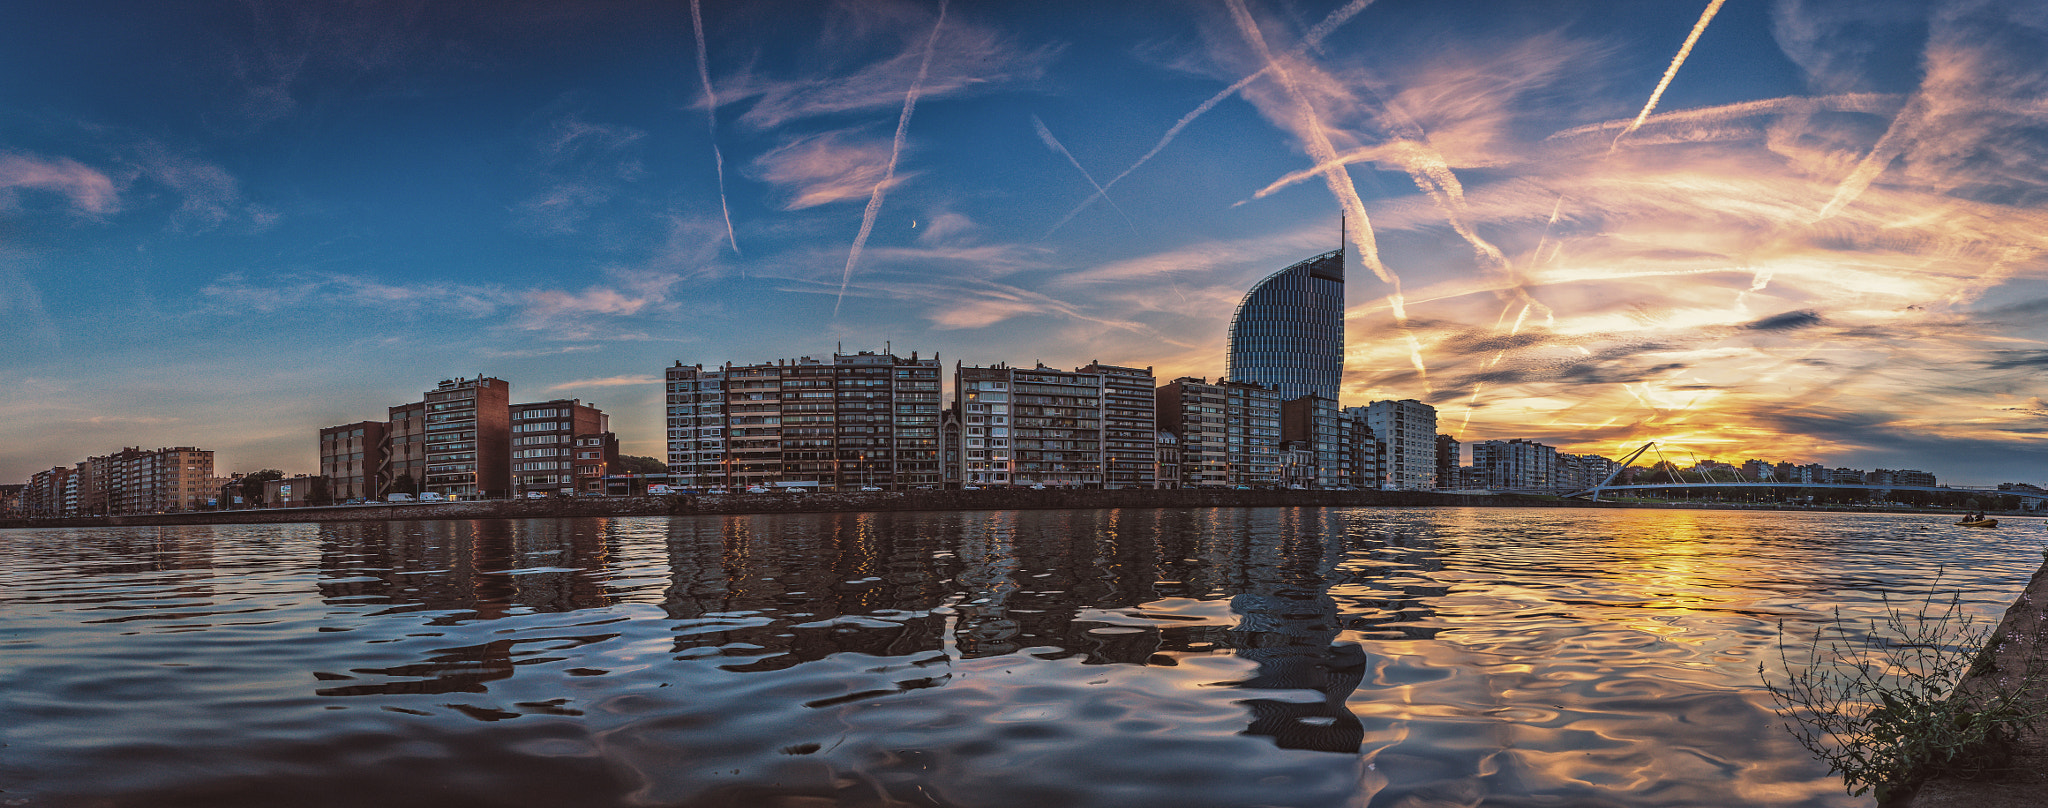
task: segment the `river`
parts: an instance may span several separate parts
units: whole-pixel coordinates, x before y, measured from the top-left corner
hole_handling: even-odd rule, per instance
[[[1780,632],[1882,613],[1883,597],[1958,590],[1968,611],[1995,620],[2042,561],[2043,522],[2026,518],[1989,531],[1953,527],[1941,516],[1679,510],[1262,508],[780,515],[0,530],[0,805],[11,806],[1436,806],[1865,806],[1789,737],[1758,682],[1758,665],[1777,668]]]

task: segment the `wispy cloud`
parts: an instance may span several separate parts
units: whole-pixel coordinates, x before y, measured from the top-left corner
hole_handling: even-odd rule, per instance
[[[0,211],[20,208],[23,204],[21,191],[40,191],[57,195],[78,211],[95,215],[105,214],[116,210],[120,200],[114,181],[105,173],[67,158],[47,158],[18,153],[0,152]]]
[[[621,386],[638,387],[662,384],[663,380],[661,376],[645,375],[623,375],[617,376],[583,379],[561,383],[544,388],[543,392],[554,392],[599,387],[617,387]]]
[[[786,188],[788,196],[782,204],[784,210],[800,210],[843,201],[870,198],[880,182],[900,183],[914,176],[914,171],[887,176],[891,155],[889,142],[878,138],[862,137],[857,130],[834,130],[792,139],[756,158],[751,175],[755,179]]]
[[[577,233],[585,223],[619,197],[626,187],[649,176],[640,152],[647,133],[637,128],[588,122],[580,114],[568,113],[550,120],[542,131],[534,137],[532,172],[540,189],[519,202],[514,208],[518,224],[531,231],[553,235]]]

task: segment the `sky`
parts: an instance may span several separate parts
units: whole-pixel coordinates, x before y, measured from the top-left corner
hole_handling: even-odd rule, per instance
[[[663,456],[662,369],[881,349],[969,364],[1150,366],[1161,380],[1222,375],[1228,319],[1244,291],[1279,268],[1342,245],[1349,251],[1345,406],[1412,397],[1438,408],[1440,430],[1466,441],[1518,437],[1616,458],[1651,440],[1672,456],[1929,470],[1953,483],[2048,482],[2048,3],[1854,0],[1354,0],[691,2],[13,0],[0,6],[0,478],[3,482],[128,446],[213,448],[218,471],[316,472],[319,427],[375,418],[451,377],[505,378],[516,401],[573,397],[606,410],[627,454]]]

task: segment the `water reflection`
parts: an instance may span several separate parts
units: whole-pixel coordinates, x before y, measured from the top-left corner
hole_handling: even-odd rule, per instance
[[[733,804],[807,800],[855,804],[975,805],[1856,804],[1778,730],[1753,677],[1775,647],[1779,623],[1874,611],[1878,593],[1917,584],[1945,561],[1975,611],[1995,614],[2038,562],[2031,546],[1982,545],[1985,537],[1904,517],[1607,511],[1253,509],[860,514],[355,524],[6,533],[13,553],[0,558],[1,788],[50,804],[242,804],[276,803],[317,783],[403,778],[493,804]]]

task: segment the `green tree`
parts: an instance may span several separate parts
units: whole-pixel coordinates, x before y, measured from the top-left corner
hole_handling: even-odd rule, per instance
[[[655,458],[639,456],[621,455],[618,462],[613,466],[613,470],[618,473],[651,474],[664,473],[668,471],[666,464],[662,461]]]
[[[403,493],[416,496],[419,492],[419,483],[408,472],[398,476],[387,489],[387,493]]]
[[[263,469],[243,476],[241,483],[241,490],[246,507],[257,507],[265,503],[265,494],[264,489],[266,483],[284,478],[285,473],[277,469]]]

